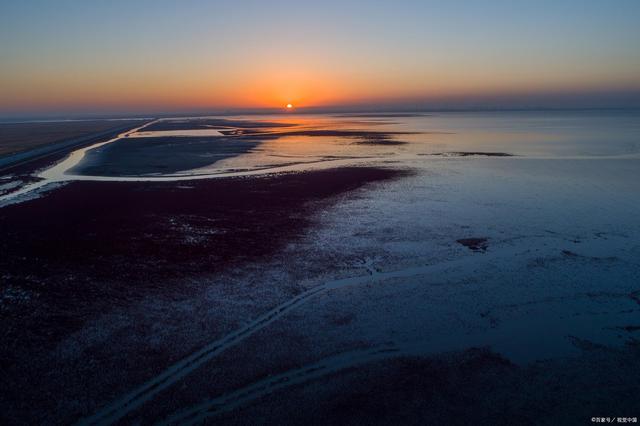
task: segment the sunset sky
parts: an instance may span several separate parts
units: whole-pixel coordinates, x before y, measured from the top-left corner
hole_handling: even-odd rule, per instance
[[[377,105],[416,106],[546,105],[640,106],[640,0],[598,1],[314,1],[10,1],[0,1],[0,114],[69,111],[182,111],[204,109],[284,107],[288,102],[301,107]]]

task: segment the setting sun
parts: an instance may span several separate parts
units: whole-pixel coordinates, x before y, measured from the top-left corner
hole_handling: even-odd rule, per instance
[[[287,109],[292,109],[293,107],[294,106],[290,103],[289,102],[286,106]]]

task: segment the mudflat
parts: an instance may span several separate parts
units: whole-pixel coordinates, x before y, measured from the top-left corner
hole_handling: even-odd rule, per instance
[[[66,423],[88,414],[81,406],[56,409],[61,400],[44,402],[36,409],[27,402],[44,392],[61,395],[69,402],[86,394],[86,371],[80,375],[71,372],[72,364],[55,349],[83,327],[116,307],[127,309],[151,296],[178,300],[202,292],[196,281],[266,257],[302,235],[314,220],[313,210],[329,206],[338,195],[377,181],[392,179],[403,175],[397,171],[373,168],[346,168],[334,170],[251,179],[222,179],[191,182],[187,184],[109,183],[82,182],[71,184],[43,198],[0,209],[1,252],[0,266],[4,278],[16,290],[17,304],[3,305],[2,356],[10,366],[3,374],[3,380],[9,391],[4,400],[15,408],[2,407],[6,415],[37,423],[53,419]],[[118,384],[103,376],[102,369],[87,365],[97,380],[108,379],[94,389],[104,396],[105,386],[116,386],[107,393],[124,391],[141,380],[138,375],[120,377]],[[142,368],[149,361],[128,356],[120,360],[131,367]],[[67,372],[53,380],[54,371]],[[152,363],[160,367],[169,360],[163,356],[164,361]],[[109,364],[113,361],[96,354]],[[32,259],[48,259],[33,263]]]
[[[581,424],[611,408],[625,417],[635,415],[640,299],[639,157],[629,142],[639,117],[604,113],[576,118],[574,114],[488,114],[373,117],[368,124],[351,118],[287,116],[278,123],[274,117],[219,119],[194,132],[186,119],[159,120],[71,152],[67,158],[31,173],[2,176],[0,202],[0,296],[3,378],[7,390],[0,404],[3,423],[166,424],[351,424],[420,423],[431,415],[453,424],[537,424],[543,412],[548,423]],[[603,125],[607,128],[608,144],[600,143]],[[148,129],[166,122],[175,128]]]
[[[139,121],[119,120],[92,120],[90,121],[71,121],[49,122],[23,123],[0,123],[0,156],[26,151],[33,148],[70,139],[81,137],[119,127],[126,125],[140,123]]]

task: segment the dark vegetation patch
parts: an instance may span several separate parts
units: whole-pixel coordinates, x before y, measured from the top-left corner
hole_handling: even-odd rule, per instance
[[[324,136],[347,137],[362,138],[380,136],[385,136],[390,137],[396,135],[400,135],[415,134],[415,132],[381,132],[357,130],[340,130],[318,129],[313,130],[302,130],[284,131],[278,132],[278,135],[289,136]]]
[[[488,246],[488,242],[487,238],[464,238],[466,239],[461,239],[455,240],[460,244],[474,251],[481,251],[483,252],[487,250]]]
[[[146,127],[143,131],[158,131],[181,130],[207,129],[228,128],[255,129],[268,128],[287,127],[296,126],[291,123],[243,120],[216,118],[215,119],[207,118],[201,119],[187,119],[163,120]]]
[[[265,133],[265,129],[254,129],[240,128],[236,128],[238,129],[233,129],[219,130],[220,133],[226,136],[234,136],[255,135],[259,135],[257,134],[263,135],[269,138],[270,135],[267,133]]]
[[[352,130],[308,129],[302,130],[289,130],[274,132],[266,136],[273,138],[278,138],[286,136],[322,137],[338,137],[353,140],[355,144],[370,145],[401,145],[407,143],[403,141],[395,139],[395,136],[411,134],[417,134],[414,132],[383,132],[356,130]]]
[[[512,154],[500,152],[451,152],[446,154],[448,154],[448,155],[465,157],[468,156],[479,156],[500,157],[510,157],[514,155]]]
[[[514,156],[513,154],[500,152],[471,152],[463,151],[461,152],[449,152],[435,153],[431,153],[417,154],[420,155],[436,156],[455,157],[481,156],[492,157],[510,157]]]
[[[343,118],[351,118],[349,117],[358,118],[385,118],[422,117],[430,116],[430,114],[420,113],[371,113],[367,114],[363,113],[355,113],[353,114],[347,113],[343,114],[336,114],[332,117]]]
[[[407,142],[395,139],[390,135],[380,133],[382,134],[372,135],[360,138],[357,138],[355,143],[359,145],[384,145],[388,146],[403,145]]]
[[[75,182],[52,192],[41,198],[0,209],[0,267],[3,291],[9,287],[31,296],[25,303],[1,305],[3,321],[0,326],[3,345],[0,354],[6,362],[19,354],[18,347],[42,350],[62,336],[75,330],[97,313],[138,300],[148,294],[179,294],[187,290],[174,283],[269,256],[290,241],[303,235],[314,219],[314,207],[319,201],[361,187],[366,183],[399,177],[403,172],[373,168],[344,168],[250,179],[245,178],[217,179],[173,183]]]
[[[413,132],[384,132],[353,130],[310,129],[298,130],[283,130],[245,129],[233,129],[231,130],[220,130],[220,133],[229,136],[249,136],[254,135],[262,140],[275,140],[284,137],[298,136],[309,137],[334,137],[354,140],[359,144],[384,145],[399,145],[407,143],[393,138],[397,135],[416,134]]]
[[[627,332],[633,332],[640,331],[640,326],[636,325],[628,325],[619,327],[618,328]]]

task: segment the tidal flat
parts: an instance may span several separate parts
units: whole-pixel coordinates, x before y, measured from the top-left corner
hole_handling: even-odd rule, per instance
[[[6,123],[0,122],[0,171],[4,169],[13,168],[20,164],[60,152],[92,142],[128,128],[132,128],[143,120],[124,119],[120,120],[113,120],[106,119],[100,120],[45,121]]]
[[[4,392],[0,404],[2,424],[292,424],[425,424],[424,418],[446,418],[446,424],[537,424],[544,412],[544,423],[583,424],[595,416],[638,416],[640,330],[640,113],[631,110],[474,113],[294,115],[152,119],[113,138],[77,149],[16,175],[0,176],[7,188],[0,195],[0,301]]]

